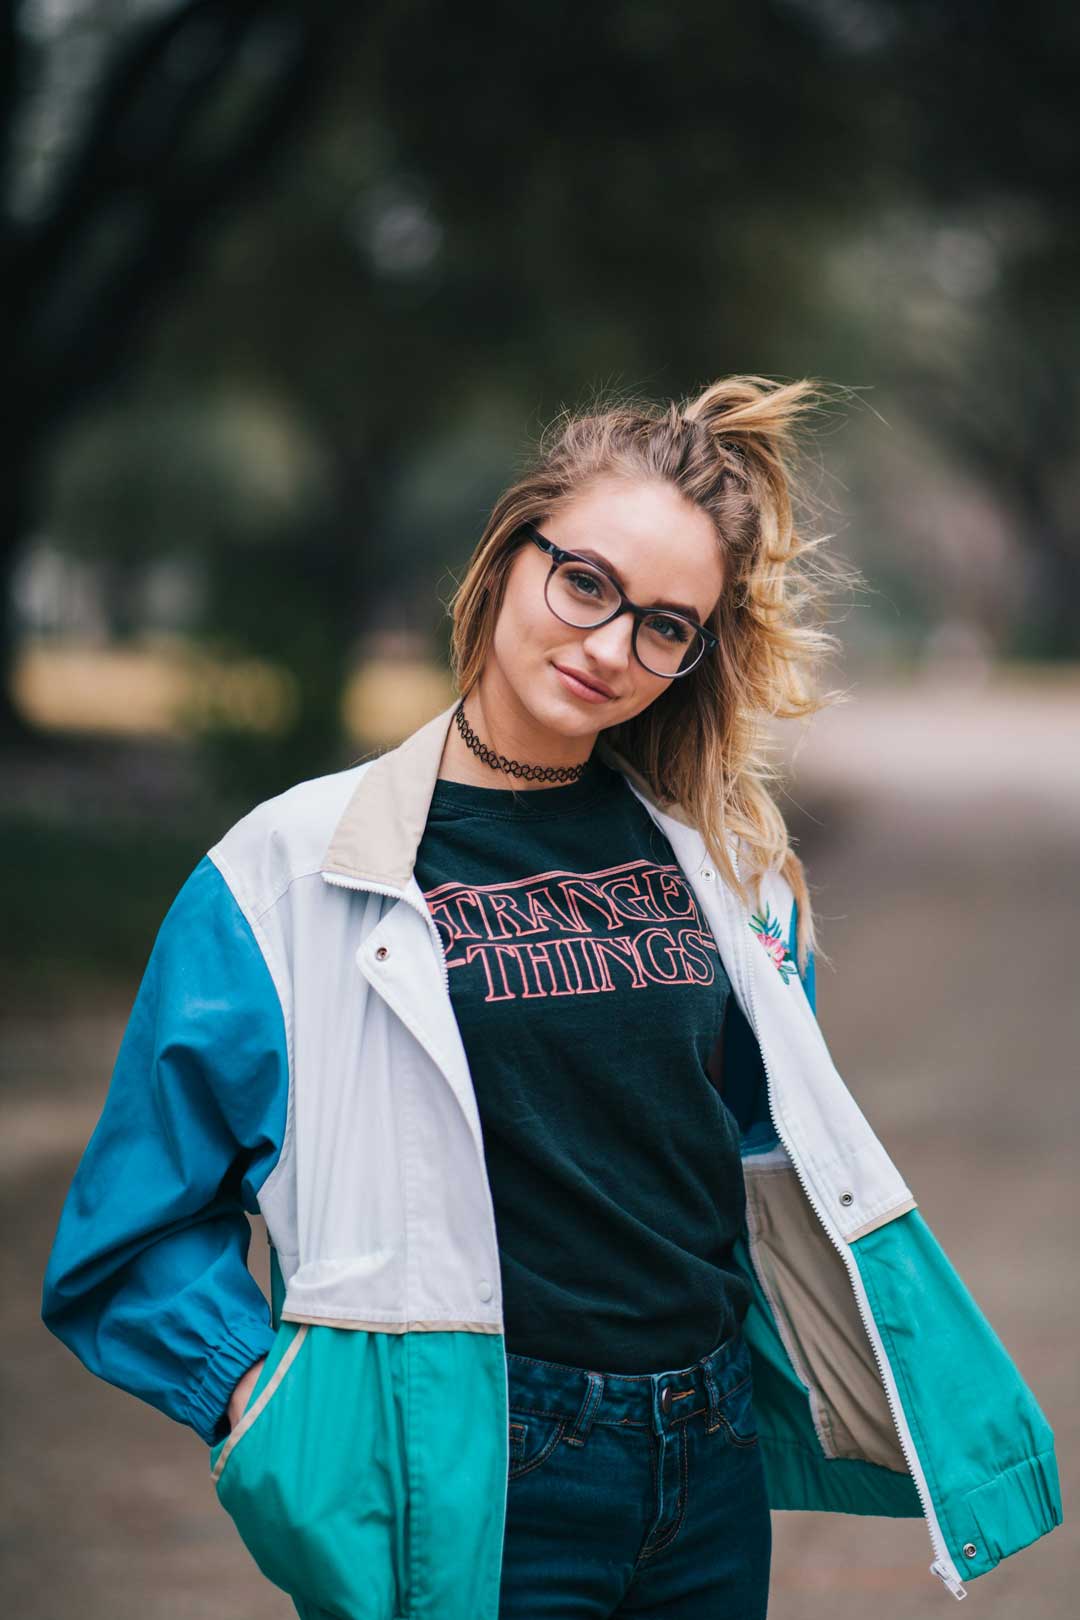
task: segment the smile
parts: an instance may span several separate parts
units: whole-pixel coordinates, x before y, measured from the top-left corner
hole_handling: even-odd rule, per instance
[[[612,695],[589,684],[587,680],[557,665],[553,665],[567,689],[575,695],[595,703],[610,701]]]

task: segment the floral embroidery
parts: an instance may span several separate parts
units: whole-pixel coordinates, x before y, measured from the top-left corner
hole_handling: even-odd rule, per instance
[[[797,972],[797,963],[792,956],[782,932],[779,919],[773,915],[767,902],[764,918],[753,912],[749,925],[763,944],[770,958],[780,973],[786,985]]]

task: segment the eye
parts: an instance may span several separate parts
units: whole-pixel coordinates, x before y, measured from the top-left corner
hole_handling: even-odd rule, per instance
[[[684,621],[654,614],[647,622],[647,628],[651,631],[657,631],[663,638],[677,643],[684,644],[690,639],[690,628]]]
[[[590,595],[603,594],[601,582],[594,574],[582,570],[568,569],[566,577],[574,588],[584,595]]]

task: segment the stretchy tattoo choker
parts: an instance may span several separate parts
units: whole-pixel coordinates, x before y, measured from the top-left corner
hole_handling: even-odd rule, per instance
[[[454,717],[459,731],[469,748],[489,766],[528,780],[538,780],[565,783],[578,781],[588,761],[572,767],[558,767],[527,764],[508,759],[484,745],[469,725],[464,715],[464,698],[457,707]]]

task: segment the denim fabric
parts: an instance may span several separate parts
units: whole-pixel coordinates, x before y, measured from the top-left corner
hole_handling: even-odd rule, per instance
[[[771,1519],[753,1402],[749,1346],[740,1330],[689,1368],[649,1374],[608,1374],[508,1353],[510,1452],[499,1620],[598,1620],[633,1615],[642,1620],[761,1620],[766,1615],[772,1544]]]

